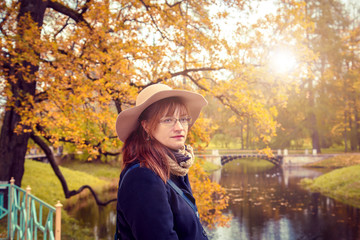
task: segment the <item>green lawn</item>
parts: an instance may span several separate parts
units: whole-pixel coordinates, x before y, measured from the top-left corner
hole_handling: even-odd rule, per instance
[[[217,170],[221,168],[221,166],[219,166],[208,161],[203,160],[202,159],[200,163],[206,172],[210,173]]]
[[[307,189],[314,192],[319,192],[326,196],[328,196],[337,200],[356,207],[360,209],[360,154],[344,154],[328,159],[322,161],[314,164],[308,165],[312,167],[337,168],[336,169],[321,176],[313,180],[311,179],[303,179],[300,184]]]
[[[109,164],[97,163],[87,162],[71,161],[73,162],[68,162],[62,166],[70,169],[79,171],[84,172],[96,177],[107,180],[111,180],[116,179],[114,180],[118,181],[120,175],[121,169],[120,163],[114,164]]]
[[[66,199],[60,182],[54,173],[50,165],[50,164],[43,163],[30,160],[25,160],[25,172],[22,183],[22,188],[26,188],[29,184],[31,188],[31,193],[45,202],[54,206],[59,199],[64,206],[64,208],[70,206],[73,202],[81,200],[89,196],[89,190],[84,190],[82,194]],[[119,169],[116,170],[104,164],[95,165],[87,164],[74,164],[74,170],[67,167],[59,167],[67,182],[69,190],[76,190],[83,185],[89,185],[98,193],[116,187],[117,181],[109,180],[116,176],[115,172],[119,173]],[[76,220],[72,218],[63,209],[62,214],[62,239],[83,239],[81,240],[93,239],[92,230],[81,227]],[[106,199],[101,199],[101,194],[99,194],[100,200],[108,200]],[[106,176],[101,176],[102,172]]]
[[[28,185],[32,188],[31,193],[41,199],[53,205],[59,200],[65,204],[65,198],[63,190],[61,184],[59,180],[54,173],[49,163],[48,164],[30,160],[25,160],[25,172],[22,183],[22,188],[26,188]],[[109,188],[109,181],[100,178],[92,174],[79,170],[75,170],[63,167],[60,166],[60,169],[66,180],[69,190],[75,190],[79,189],[82,185],[89,185],[93,187],[96,192],[100,192],[108,188]],[[98,172],[98,166],[94,167]]]

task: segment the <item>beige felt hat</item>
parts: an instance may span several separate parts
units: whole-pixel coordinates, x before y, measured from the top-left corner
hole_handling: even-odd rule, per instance
[[[153,103],[166,98],[173,97],[178,97],[182,99],[184,103],[187,107],[190,115],[193,120],[192,125],[198,117],[200,113],[202,108],[207,105],[206,99],[201,95],[197,93],[192,92],[183,90],[174,90],[170,87],[164,84],[154,84],[145,88],[141,91],[137,97],[136,102],[136,106],[125,110],[120,113],[117,118],[116,123],[116,131],[118,136],[120,140],[124,142],[132,132],[137,128],[139,123],[138,120],[139,117],[144,110]]]

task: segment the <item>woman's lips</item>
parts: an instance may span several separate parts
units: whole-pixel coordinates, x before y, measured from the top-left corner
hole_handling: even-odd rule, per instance
[[[179,138],[183,138],[185,136],[181,135],[175,135],[177,136],[173,136],[172,138],[179,139]]]

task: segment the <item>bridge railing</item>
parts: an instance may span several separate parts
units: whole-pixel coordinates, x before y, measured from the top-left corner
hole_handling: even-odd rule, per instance
[[[29,187],[25,190],[19,187],[14,184],[15,180],[12,178],[9,184],[0,184],[0,188],[3,192],[0,192],[0,221],[7,216],[7,234],[6,238],[0,238],[0,240],[7,239],[36,240],[38,239],[61,240],[61,211],[62,205],[59,201],[54,207],[44,202],[31,194],[30,195],[31,188]],[[54,225],[54,213],[56,221]],[[53,230],[55,225],[55,231]]]
[[[308,154],[312,155],[316,155],[317,154],[315,149],[272,149],[272,153],[275,155],[288,155],[303,154],[308,155]],[[259,154],[259,150],[249,149],[219,149],[217,150],[220,155],[224,155],[249,154]],[[200,151],[194,151],[195,155],[198,156],[206,156],[213,155],[214,150],[210,149],[206,149],[208,150]]]

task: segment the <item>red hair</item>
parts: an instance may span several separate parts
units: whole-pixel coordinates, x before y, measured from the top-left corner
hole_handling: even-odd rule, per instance
[[[165,183],[169,178],[170,174],[170,170],[168,162],[166,159],[168,155],[172,156],[173,155],[169,149],[154,138],[151,135],[158,125],[161,118],[165,116],[173,116],[176,110],[180,109],[180,115],[188,114],[188,110],[180,98],[172,97],[157,101],[144,110],[138,119],[139,123],[137,128],[133,131],[125,141],[122,150],[124,167],[129,164],[139,159],[141,165],[153,170]],[[142,126],[141,121],[147,121],[150,130],[149,135]]]

